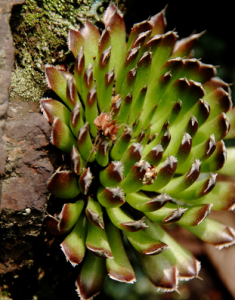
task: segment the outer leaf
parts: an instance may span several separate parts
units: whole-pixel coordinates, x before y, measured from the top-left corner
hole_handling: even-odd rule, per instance
[[[147,212],[145,213],[148,218],[153,221],[157,223],[164,224],[168,224],[176,222],[180,220],[184,214],[187,209],[187,208],[178,207],[177,208],[175,204],[172,208],[170,207],[165,207],[165,206],[154,212]]]
[[[93,151],[93,146],[89,132],[89,126],[87,122],[80,128],[80,129],[78,133],[78,148],[82,156],[85,160],[88,160],[88,158],[90,162],[94,161],[95,157],[95,155]],[[91,156],[89,155],[92,154]]]
[[[162,166],[163,167],[159,166],[159,171],[156,179],[153,184],[149,185],[145,185],[141,188],[144,190],[149,191],[154,191],[158,192],[158,190],[162,188],[167,185],[167,184],[172,178],[174,174],[177,167],[177,159],[173,156],[169,156],[166,160]]]
[[[85,254],[85,249],[86,225],[87,222],[85,216],[82,214],[79,218],[74,228],[71,232],[64,240],[61,245],[62,250],[64,253],[69,262],[74,266],[80,263],[82,260]]]
[[[182,56],[180,57],[185,57],[189,55],[197,39],[201,37],[204,33],[203,31],[202,33],[198,34],[193,34],[186,38],[182,39],[178,41],[177,42],[174,48],[173,52],[171,56],[172,58]]]
[[[131,216],[126,213],[120,208],[109,208],[107,209],[106,210],[108,215],[112,223],[117,227],[122,230],[134,232],[140,230],[144,229],[146,226],[143,219],[137,220],[137,221],[132,218]]]
[[[102,185],[106,187],[113,187],[119,185],[123,178],[123,173],[124,167],[122,162],[120,161],[114,161],[110,163],[104,170],[100,171],[100,175],[99,178]]]
[[[108,18],[104,18],[108,21],[104,24],[110,28],[111,39],[112,49],[110,65],[110,70],[115,69],[115,73],[118,75],[120,69],[121,63],[124,58],[126,46],[126,33],[125,24],[122,16],[119,10],[116,9],[116,12],[111,15],[110,13]]]
[[[159,209],[167,203],[171,198],[170,196],[164,193],[160,194],[157,196],[153,198],[151,198],[144,194],[140,192],[138,193],[127,193],[126,196],[126,200],[132,207],[136,209],[144,212],[148,212],[155,211]]]
[[[76,281],[77,291],[79,295],[82,300],[87,300],[91,299],[99,293],[104,283],[106,273],[105,266],[105,259],[96,256],[90,252],[86,255],[84,263]]]
[[[229,132],[226,136],[225,139],[227,139],[234,138],[235,136],[235,107],[233,108],[227,113],[227,117],[229,118],[230,122],[230,127],[231,127]]]
[[[125,203],[125,199],[123,191],[120,187],[114,187],[112,188],[101,188],[98,190],[97,197],[102,206],[107,208],[118,207]]]
[[[144,228],[143,230],[135,232],[131,232],[125,231],[125,234],[128,240],[135,249],[140,253],[145,255],[149,255],[158,254],[167,249],[168,247],[169,246],[156,239],[151,237]]]
[[[47,65],[46,67],[45,65],[46,73],[46,78],[49,86],[63,101],[70,109],[72,108],[74,104],[70,102],[70,101],[67,97],[66,91],[67,89],[67,81],[66,76],[69,78],[73,77],[72,76],[70,73],[64,72],[51,65]]]
[[[153,27],[152,31],[152,35],[161,34],[163,34],[165,30],[165,27],[167,23],[165,17],[165,13],[167,6],[161,11],[161,12],[157,14],[152,17],[151,16],[150,23],[151,23]]]
[[[219,249],[233,245],[235,242],[235,230],[232,228],[212,219],[206,218],[202,223],[197,226],[184,226],[186,229],[201,239],[205,242],[209,243],[215,246]]]
[[[40,103],[41,110],[46,117],[48,121],[52,124],[55,118],[59,118],[63,123],[65,123],[68,127],[70,123],[70,112],[68,108],[60,102],[52,99],[41,99],[41,105]]]
[[[80,32],[81,31],[73,30],[75,29],[70,29],[69,34],[68,42],[70,50],[71,50],[75,58],[76,58],[82,46],[83,49],[85,42],[84,38]]]
[[[67,231],[71,229],[74,226],[80,215],[84,206],[84,202],[83,200],[79,200],[74,203],[70,203],[64,204],[64,205],[60,214],[59,213],[59,218],[58,229],[61,231]]]
[[[79,184],[80,190],[81,188],[82,193],[86,195],[87,194],[89,189],[92,182],[93,177],[91,171],[90,172],[90,167],[86,168],[88,169],[83,168],[83,170],[78,182]]]
[[[105,230],[97,226],[93,225],[93,223],[89,222],[88,225],[88,230],[86,242],[86,247],[92,252],[96,255],[100,257],[108,258],[112,258],[113,257],[112,252],[110,248]]]
[[[202,205],[191,207],[190,207],[186,210],[184,214],[181,218],[177,223],[181,225],[191,226],[195,226],[198,225],[210,214],[211,208],[214,205],[212,204],[204,204],[206,205]]]
[[[73,147],[74,146],[76,146],[76,140],[69,128],[69,127],[58,118],[55,118],[53,124],[52,123],[51,140],[52,144],[64,152],[68,154],[70,154]]]
[[[96,161],[97,161],[99,165],[104,167],[108,165],[109,161],[109,157],[110,149],[111,145],[112,145],[110,140],[108,139],[104,139],[99,145],[96,156]]]
[[[163,253],[156,255],[149,256],[145,255],[137,254],[137,257],[140,262],[143,269],[143,270],[151,282],[156,286],[159,291],[164,291],[171,292],[177,290],[178,282],[178,273],[176,267],[175,267],[169,262],[168,258],[164,255],[165,250]]]
[[[169,235],[158,225],[146,220],[148,225],[147,231],[152,237],[161,239],[161,241],[165,243],[170,247],[162,253],[156,256],[158,260],[162,261],[162,265],[164,262],[164,260],[167,260],[167,263],[175,266],[178,272],[179,279],[183,280],[187,280],[192,278],[197,277],[200,270],[200,264],[190,252],[181,246]]]
[[[233,182],[229,182],[224,181],[220,182],[217,182],[217,183],[214,188],[210,193],[196,201],[197,204],[205,204],[209,203],[213,204],[213,210],[234,210],[235,206],[235,183]]]
[[[84,165],[84,161],[81,156],[77,148],[73,146],[70,156],[70,164],[71,168],[76,175],[80,175],[82,171],[82,169]]]
[[[77,184],[77,179],[74,173],[70,171],[61,171],[57,170],[51,177],[48,182],[47,184],[49,191],[59,198],[68,199],[74,198],[78,195],[80,191]]]
[[[221,174],[229,176],[235,176],[235,170],[234,166],[235,160],[235,147],[229,147],[231,148],[227,148],[227,156],[226,154],[227,159],[224,166],[223,167],[219,172]]]
[[[125,176],[126,176],[133,165],[141,159],[141,157],[143,146],[139,143],[133,143],[126,151],[123,155],[121,159],[121,163],[122,162],[124,167],[123,174]]]
[[[120,231],[111,223],[109,223],[106,227],[107,234],[109,243],[113,254],[113,258],[110,258],[106,259],[106,265],[109,277],[114,280],[127,283],[134,283],[136,280],[134,271],[130,263],[126,253],[124,247]]]
[[[174,194],[173,192],[172,195],[179,199],[181,198],[187,200],[194,200],[202,197],[206,195],[215,187],[217,174],[210,173],[210,177],[206,178],[208,179],[198,181],[190,187],[183,191],[179,193]]]
[[[110,156],[111,154],[112,159],[116,160],[120,160],[122,157],[124,153],[127,149],[130,141],[131,139],[132,133],[132,129],[129,127],[128,127],[124,129],[122,134],[115,144],[114,145],[111,150]]]
[[[88,197],[88,203],[86,209],[86,213],[87,217],[92,224],[101,228],[102,229],[104,229],[104,225],[102,208],[98,201],[95,201],[92,197]]]

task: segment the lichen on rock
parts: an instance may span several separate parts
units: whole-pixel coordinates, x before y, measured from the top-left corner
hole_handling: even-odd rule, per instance
[[[11,85],[11,89],[10,100],[17,94],[24,100],[28,101],[32,100],[37,101],[41,98],[45,90],[44,64],[50,63],[63,64],[69,56],[67,44],[67,36],[68,28],[77,27],[79,23],[82,24],[87,18],[94,23],[99,19],[98,10],[102,11],[102,4],[106,1],[88,0],[69,1],[59,0],[55,1],[39,0],[26,0],[25,5],[14,6],[10,22],[14,41],[15,51],[15,67],[12,72]]]

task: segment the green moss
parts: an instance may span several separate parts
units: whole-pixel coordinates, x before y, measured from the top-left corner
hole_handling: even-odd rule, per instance
[[[111,1],[93,0],[26,0],[25,5],[14,6],[10,23],[12,31],[15,48],[15,68],[12,73],[11,96],[11,100],[16,94],[24,100],[32,100],[37,101],[42,97],[45,90],[44,69],[44,64],[66,64],[71,58],[67,45],[67,39],[69,27],[77,27],[87,19],[95,23],[99,17],[97,10],[102,7],[102,3],[106,1],[106,4]],[[98,12],[102,13],[103,9]]]
[[[15,68],[12,73],[12,78],[10,99],[14,99],[16,95],[20,96],[22,100],[31,101],[29,100],[38,101],[42,97],[46,87],[44,73],[44,68],[45,64],[68,64],[71,60],[71,55],[68,50],[67,43],[68,32],[70,27],[76,28],[86,21],[86,19],[94,23],[100,20],[105,9],[111,0],[26,0],[25,4],[14,6],[10,22],[15,48]],[[113,2],[119,3],[119,7],[122,7],[125,0],[117,0]]]

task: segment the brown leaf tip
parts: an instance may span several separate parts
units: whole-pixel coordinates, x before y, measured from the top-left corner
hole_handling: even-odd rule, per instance
[[[147,172],[146,171],[151,168],[151,165],[145,160],[141,160],[135,164],[138,168],[139,167],[141,172],[143,171]]]
[[[148,31],[143,32],[137,35],[133,42],[132,48],[133,47],[137,47],[139,45],[143,44],[147,37],[150,36],[152,30],[148,30]]]
[[[76,59],[75,66],[76,69],[79,75],[81,76],[84,68],[85,60],[84,52],[83,47],[81,47]]]
[[[127,270],[123,270],[123,272],[121,273],[116,273],[118,272],[114,273],[116,272],[111,273],[111,271],[109,271],[108,276],[113,280],[121,282],[126,283],[132,284],[136,282],[136,278],[133,272],[131,272]]]
[[[175,210],[168,216],[163,220],[163,223],[168,224],[174,222],[176,222],[180,220],[184,213],[187,209],[188,208],[183,208],[179,207],[179,208]]]
[[[102,248],[99,248],[93,245],[91,245],[88,243],[86,243],[86,245],[87,249],[91,251],[93,253],[99,257],[104,258],[111,258],[111,259],[113,258],[113,254],[112,254],[111,250],[106,249]]]
[[[89,167],[86,169],[85,169],[80,177],[79,182],[80,187],[84,194],[87,194],[89,188],[91,184],[93,177]]]
[[[115,113],[119,110],[121,106],[122,100],[119,94],[115,96],[112,98],[112,105],[111,103],[112,108],[112,112]]]
[[[170,292],[177,291],[178,285],[179,272],[177,268],[174,266],[170,267],[172,268],[168,268],[164,270],[164,273],[165,277],[160,284],[156,285],[157,284],[153,284],[157,287],[157,291],[166,292]]]
[[[225,135],[227,135],[229,131],[230,127],[230,121],[228,117],[227,117],[225,113],[221,113],[223,114],[223,118],[225,123],[226,130],[225,128]]]
[[[109,142],[107,139],[103,141],[102,142],[100,145],[99,149],[100,149],[102,154],[105,156],[107,154],[109,147]]]
[[[202,194],[205,195],[209,193],[214,187],[216,183],[216,178],[218,174],[216,174],[210,173],[210,176],[207,181],[205,187],[202,191]]]
[[[136,231],[141,230],[148,227],[146,223],[144,223],[144,216],[142,219],[135,221],[120,223],[124,226],[129,228],[129,231]],[[132,228],[133,230],[130,229]]]
[[[78,141],[82,142],[82,141],[85,137],[88,132],[89,128],[89,125],[87,121],[80,129],[78,133]]]
[[[122,275],[116,274],[114,274],[108,273],[110,279],[111,278],[113,280],[114,280],[125,283],[135,283],[136,281],[136,280],[135,276],[131,276],[131,274],[129,275],[130,274],[125,275],[127,274],[120,276]]]
[[[213,153],[216,147],[216,143],[214,134],[212,134],[209,138],[208,148],[207,149],[206,154],[209,155]]]
[[[188,178],[195,173],[200,173],[201,164],[202,162],[200,160],[196,159],[195,158],[194,162],[191,167],[186,177],[187,178]]]
[[[89,64],[85,72],[84,76],[84,80],[86,85],[88,89],[90,89],[93,82],[93,66],[90,64]]]
[[[85,288],[86,287],[83,287],[82,281],[81,283],[79,279],[80,278],[78,278],[75,283],[76,289],[77,287],[76,291],[81,300],[91,300],[97,295],[101,292],[99,291],[96,293],[90,296],[86,296],[85,293],[86,293]],[[83,290],[84,289],[84,292]]]
[[[160,194],[156,197],[152,199],[152,201],[156,201],[162,204],[164,204],[172,199],[167,193],[162,193]]]
[[[143,149],[143,145],[139,143],[133,143],[131,147],[133,152],[137,152],[140,156],[142,153]]]
[[[145,255],[155,255],[160,253],[169,248],[169,246],[167,244],[163,243],[156,243],[158,244],[154,244],[149,247],[149,248],[142,252]]]
[[[119,199],[123,202],[125,202],[125,198],[123,190],[119,187],[114,187],[116,188],[107,188],[105,189],[111,193],[113,198],[115,198]]]
[[[77,123],[77,122],[79,119],[81,113],[80,110],[80,105],[78,102],[74,107],[71,113],[71,122],[73,127],[75,127]]]
[[[187,281],[194,278],[199,278],[200,280],[199,274],[201,267],[201,262],[194,258],[192,259],[194,260],[192,264],[188,265],[188,270],[187,274],[181,273],[179,275],[179,279],[183,281]]]
[[[82,261],[77,258],[78,257],[73,257],[73,253],[70,250],[66,245],[64,242],[60,245],[62,251],[64,254],[67,261],[70,262],[73,267],[77,266],[77,265]]]
[[[155,152],[156,157],[158,154],[163,152],[164,150],[161,144],[156,145],[158,146],[153,147],[151,151]]]
[[[111,50],[112,46],[111,45],[108,49],[104,50],[100,57],[100,61],[101,67],[103,67],[107,64],[111,54]]]
[[[194,225],[198,225],[211,213],[211,209],[213,205],[213,204],[208,204],[204,205],[201,209],[198,214],[198,218],[196,224]]]
[[[81,166],[81,158],[79,154],[78,150],[73,144],[73,146],[70,156],[70,165],[75,174],[79,175],[80,170]]]
[[[113,171],[118,173],[120,177],[123,177],[123,173],[124,169],[123,163],[120,161],[114,161],[111,163],[113,166]]]
[[[126,61],[127,63],[131,60],[135,58],[136,58],[136,57],[138,54],[139,50],[141,47],[140,45],[136,47],[131,49],[127,54]]]
[[[177,164],[177,158],[173,156],[168,156],[168,157],[165,162],[163,166],[163,168],[170,166],[171,169],[174,169],[176,164]]]
[[[186,144],[191,145],[192,141],[192,140],[191,136],[187,133],[185,132],[183,136],[182,143],[180,144],[185,145]]]
[[[101,216],[100,218],[100,214],[99,214],[88,208],[87,207],[86,212],[90,222],[99,227],[102,229],[104,229],[104,221],[103,223]]]
[[[224,236],[223,240],[224,241],[217,245],[215,245],[216,248],[220,250],[224,248],[224,247],[228,247],[235,244],[235,231],[232,227],[228,226],[225,227],[227,228],[225,228],[223,236]]]

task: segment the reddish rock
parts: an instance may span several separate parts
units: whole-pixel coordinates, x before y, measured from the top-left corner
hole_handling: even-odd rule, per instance
[[[5,172],[2,178],[2,190],[1,205],[0,226],[1,230],[0,239],[4,241],[0,245],[0,273],[11,271],[23,264],[27,263],[27,254],[32,244],[34,238],[40,233],[45,214],[47,196],[48,192],[46,186],[46,182],[53,172],[53,168],[49,159],[48,147],[49,148],[50,127],[46,119],[39,112],[38,104],[31,102],[24,102],[19,99],[15,99],[10,104],[8,112],[5,130],[6,132],[6,159]]]
[[[50,128],[49,123],[40,113],[35,112],[36,104],[31,102],[29,103],[18,100],[10,104],[5,131],[6,129],[7,154],[5,172],[4,178],[2,184],[2,189],[1,210],[5,209],[17,211],[24,210],[28,208],[43,211],[45,206],[46,196],[48,192],[46,187],[46,183],[53,170],[48,158],[48,152],[45,147],[49,146]]]

